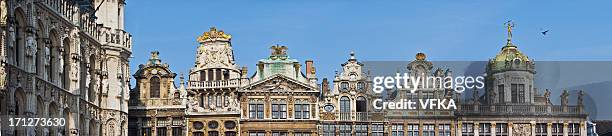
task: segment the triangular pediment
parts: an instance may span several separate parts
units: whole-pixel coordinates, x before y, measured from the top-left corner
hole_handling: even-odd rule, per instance
[[[281,74],[276,74],[271,76],[270,76],[262,80],[254,82],[246,86],[241,90],[246,91],[251,91],[272,92],[318,92],[318,91],[317,87],[312,86],[306,83],[304,83],[294,79]]]

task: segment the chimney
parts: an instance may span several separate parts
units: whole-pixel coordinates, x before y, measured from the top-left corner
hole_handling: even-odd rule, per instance
[[[315,78],[315,70],[313,62],[313,60],[309,60],[311,59],[305,61],[306,65],[306,76],[308,79]]]
[[[328,95],[330,93],[329,91],[330,87],[329,89],[329,83],[327,78],[323,78],[322,85],[321,84],[322,93],[323,91],[324,95]]]
[[[241,78],[247,78],[248,76],[248,71],[247,67],[243,66],[241,69]]]

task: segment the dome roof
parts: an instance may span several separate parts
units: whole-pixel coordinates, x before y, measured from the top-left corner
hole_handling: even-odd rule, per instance
[[[529,61],[529,58],[519,50],[518,50],[517,46],[516,46],[510,42],[508,42],[495,57],[493,60],[494,61],[502,61],[500,62],[507,61],[512,61],[518,59],[521,61]]]
[[[519,51],[517,46],[512,43],[512,27],[515,26],[511,23],[507,23],[508,32],[508,36],[506,44],[496,56],[492,59],[489,62],[487,70],[490,73],[494,73],[508,71],[529,71],[535,74],[535,64],[530,60],[528,56]]]

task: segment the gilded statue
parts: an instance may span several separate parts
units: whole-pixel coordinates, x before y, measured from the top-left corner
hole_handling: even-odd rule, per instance
[[[286,56],[287,54],[287,49],[289,49],[285,46],[278,45],[274,45],[273,47],[272,45],[270,49],[272,50],[272,56]]]

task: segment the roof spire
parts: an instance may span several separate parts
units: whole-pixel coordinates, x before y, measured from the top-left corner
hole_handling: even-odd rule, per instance
[[[356,52],[352,51],[350,52],[350,56],[349,60],[356,60],[355,53]]]

